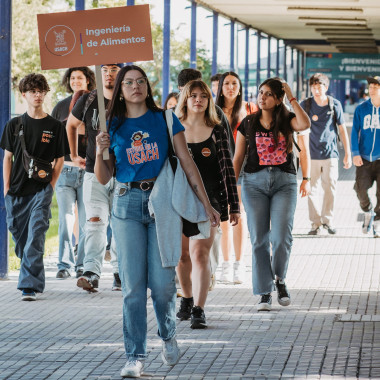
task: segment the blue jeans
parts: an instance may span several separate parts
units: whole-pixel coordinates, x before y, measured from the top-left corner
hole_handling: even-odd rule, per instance
[[[86,172],[84,176],[84,183],[83,187],[84,195],[84,201],[87,221],[86,222],[84,272],[89,271],[95,273],[100,276],[107,244],[107,228],[112,207],[114,187],[114,177],[105,185],[100,184],[94,173]],[[118,264],[115,244],[112,240],[110,249],[111,257],[111,264],[113,268],[113,273],[118,273]],[[98,221],[91,221],[91,218],[98,218]]]
[[[57,182],[56,189],[56,193],[59,215],[59,241],[58,270],[69,269],[75,266],[75,270],[83,269],[83,264],[85,253],[84,249],[85,237],[85,232],[84,228],[86,221],[86,215],[83,200],[83,179],[85,171],[77,167],[64,165],[63,169]],[[72,244],[72,235],[75,219],[75,206],[76,202],[78,206],[79,230],[79,237],[76,263],[74,257],[74,250]]]
[[[146,349],[147,325],[147,288],[151,288],[151,295],[158,325],[158,335],[165,341],[174,337],[176,331],[175,312],[176,298],[175,267],[163,267],[158,246],[155,221],[150,216],[148,210],[148,202],[151,191],[142,191],[117,182],[115,189],[111,223],[113,235],[118,251],[119,271],[123,293],[123,329],[125,350],[128,358],[135,359],[143,359],[147,356]]]
[[[261,295],[269,293],[274,290],[274,282],[275,276],[285,280],[293,240],[292,233],[294,215],[297,199],[297,183],[295,175],[287,173],[276,167],[268,167],[256,173],[245,173],[242,182],[242,198],[247,217],[247,221],[252,247],[252,275],[253,293]],[[271,255],[271,244],[272,246],[272,258]]]
[[[7,215],[7,223],[15,244],[15,252],[17,256],[21,260],[21,264],[18,283],[18,290],[29,289],[42,293],[45,287],[45,276],[43,258],[46,233],[49,227],[49,220],[51,217],[51,212],[50,207],[53,194],[53,188],[49,183],[46,188],[40,191],[35,194],[21,197],[10,195],[5,195],[5,204]]]

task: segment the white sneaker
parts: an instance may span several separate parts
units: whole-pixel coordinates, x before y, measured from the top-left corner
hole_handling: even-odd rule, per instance
[[[216,283],[216,279],[215,274],[212,274],[211,276],[209,288],[209,291],[212,291],[215,287]]]
[[[376,238],[380,237],[380,220],[377,220],[373,222],[373,233],[375,238]]]
[[[162,341],[162,344],[163,350],[161,354],[162,359],[164,363],[165,364],[169,366],[174,366],[179,361],[180,357],[180,350],[178,347],[177,341],[176,341],[175,337],[174,337],[167,341]]]
[[[261,294],[261,298],[257,306],[257,310],[260,311],[271,311],[272,305],[272,298],[270,293],[262,295]]]
[[[245,272],[246,270],[245,265],[244,263],[240,261],[236,261],[233,265],[233,282],[236,284],[241,284],[244,282],[245,276]]]
[[[367,212],[364,212],[364,221],[362,227],[362,231],[364,234],[368,234],[372,226],[373,221],[374,217],[372,210],[371,210]]]
[[[221,283],[222,282],[228,283],[231,282],[232,276],[232,267],[230,262],[228,261],[224,261],[222,264],[222,273],[220,279]]]
[[[143,368],[143,364],[141,361],[134,359],[129,359],[123,368],[120,373],[121,377],[127,377],[138,378],[141,376]]]

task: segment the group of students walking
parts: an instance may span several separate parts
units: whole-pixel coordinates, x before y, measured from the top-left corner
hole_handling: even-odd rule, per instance
[[[23,116],[12,119],[6,126],[1,141],[4,151],[4,191],[8,225],[16,244],[16,254],[22,260],[18,286],[24,300],[35,300],[37,292],[43,292],[45,284],[43,264],[44,238],[49,225],[51,199],[55,187],[59,207],[60,235],[59,258],[57,278],[69,278],[71,268],[75,268],[78,286],[90,292],[97,291],[107,242],[107,228],[110,219],[112,233],[111,256],[114,272],[113,290],[123,290],[123,334],[127,361],[121,372],[121,377],[140,377],[147,354],[147,291],[150,290],[162,345],[162,361],[171,366],[177,363],[181,355],[176,339],[176,320],[190,320],[190,328],[207,328],[205,308],[210,282],[210,252],[220,223],[229,222],[233,229],[236,257],[234,277],[238,279],[245,266],[241,263],[243,232],[235,228],[242,222],[241,213],[244,208],[252,246],[252,275],[253,293],[260,296],[258,311],[270,311],[272,303],[271,293],[276,289],[279,305],[288,306],[291,300],[285,281],[292,244],[292,229],[297,197],[297,186],[295,156],[295,134],[299,133],[303,179],[300,190],[304,197],[310,192],[310,160],[302,135],[311,125],[308,114],[295,98],[289,85],[278,78],[267,79],[259,86],[257,106],[242,101],[242,84],[237,74],[230,72],[221,75],[215,104],[212,93],[198,70],[186,69],[180,73],[178,83],[180,91],[174,111],[164,111],[155,104],[149,80],[143,69],[135,65],[105,64],[102,68],[104,102],[107,109],[107,132],[99,131],[97,98],[92,72],[87,68],[69,69],[63,80],[74,94],[58,104],[53,113],[63,124],[43,112],[43,100],[49,88],[45,78],[39,74],[30,74],[20,82],[20,91],[27,102],[28,110]],[[75,218],[75,203],[78,209],[79,223],[78,246],[74,252],[71,235]],[[181,305],[176,315],[176,272],[182,289]],[[189,189],[194,195],[194,207],[180,207],[188,201],[182,197]],[[50,173],[44,173],[37,158],[52,164]],[[27,139],[26,149],[20,136],[20,129]],[[25,168],[26,150],[31,162]],[[224,235],[228,236],[228,225],[224,225]],[[109,153],[109,159],[103,159],[104,152]],[[37,173],[30,178],[31,168]]]

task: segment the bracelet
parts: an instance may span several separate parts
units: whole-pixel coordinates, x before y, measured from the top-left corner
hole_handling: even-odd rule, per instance
[[[303,177],[303,180],[310,181],[311,181],[311,178],[309,177]]]
[[[289,102],[290,103],[294,100],[298,100],[294,97],[290,99]]]

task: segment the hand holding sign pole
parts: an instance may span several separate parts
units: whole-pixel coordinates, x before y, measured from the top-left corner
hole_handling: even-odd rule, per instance
[[[117,62],[129,62],[153,60],[152,40],[150,22],[149,5],[142,5],[97,9],[82,11],[65,12],[37,15],[41,64],[42,70],[96,65],[96,76],[100,130],[106,131],[105,112],[101,70],[99,65]],[[103,152],[108,155],[108,151]]]

